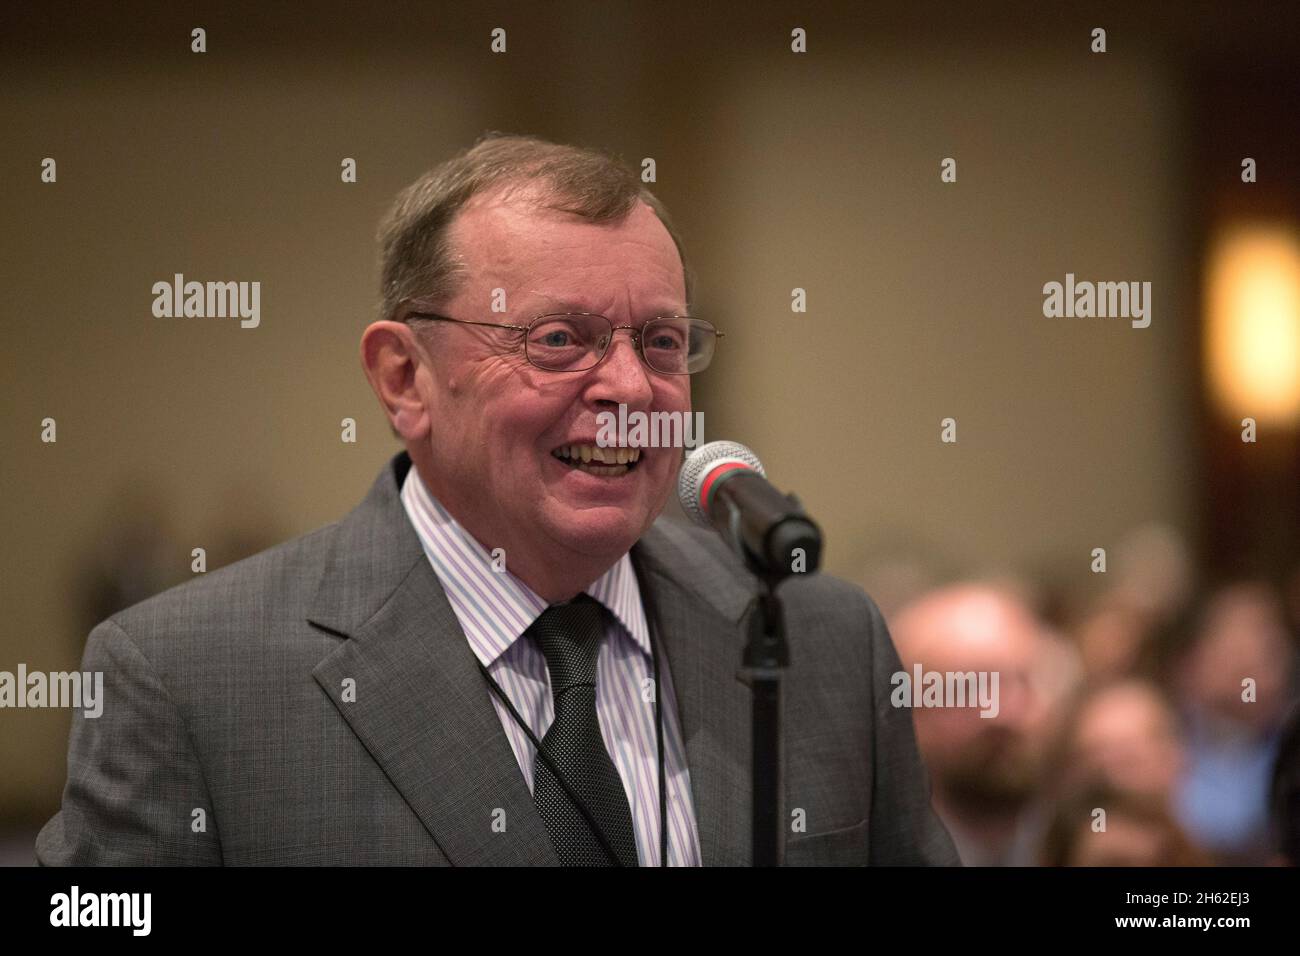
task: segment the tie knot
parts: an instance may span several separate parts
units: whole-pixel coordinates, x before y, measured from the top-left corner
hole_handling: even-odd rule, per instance
[[[557,699],[562,692],[575,685],[586,684],[595,686],[597,678],[596,664],[601,640],[604,634],[604,608],[600,603],[582,593],[572,603],[550,606],[534,621],[529,630],[546,660],[552,687],[552,695]]]

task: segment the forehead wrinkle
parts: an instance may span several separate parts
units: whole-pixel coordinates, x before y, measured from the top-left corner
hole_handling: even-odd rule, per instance
[[[589,302],[585,302],[572,298],[557,298],[539,290],[528,290],[529,293],[545,300],[554,309],[558,312],[595,312],[599,314],[605,314],[606,310],[594,307]],[[658,308],[648,308],[638,324],[642,324],[654,317],[684,314],[684,310],[675,305]],[[631,289],[627,287],[627,313],[633,314]],[[633,320],[636,321],[637,317],[633,315]]]
[[[601,311],[591,306],[590,302],[582,302],[575,298],[557,298],[539,290],[527,290],[532,294],[544,300],[553,308],[559,311],[586,312]]]

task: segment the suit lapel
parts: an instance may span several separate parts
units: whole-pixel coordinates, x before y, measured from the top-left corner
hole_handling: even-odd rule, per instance
[[[336,529],[335,540],[308,620],[347,638],[313,670],[314,677],[450,861],[457,865],[555,865],[559,863],[496,713],[463,632],[404,512],[398,490],[411,461],[403,452],[382,473],[367,497]],[[346,679],[355,680],[356,700],[344,702],[342,691]],[[505,832],[493,831],[497,810],[504,811]]]
[[[643,603],[657,627],[678,704],[704,866],[749,866],[751,859],[751,697],[748,687],[738,679],[743,639],[740,623],[751,596],[731,577],[700,561],[697,548],[677,529],[660,520],[637,544],[632,552],[641,573]]]
[[[399,489],[412,463],[402,452],[382,472],[364,501],[339,524],[307,620],[346,639],[316,666],[314,677],[453,865],[559,865],[544,824],[538,814],[462,630],[400,501]],[[751,696],[738,677],[743,644],[742,619],[752,597],[731,571],[700,555],[699,546],[680,529],[661,519],[633,548],[643,602],[663,652],[676,696],[704,865],[750,865]],[[356,701],[343,702],[344,680],[355,680]],[[495,810],[505,811],[505,832],[493,832]]]

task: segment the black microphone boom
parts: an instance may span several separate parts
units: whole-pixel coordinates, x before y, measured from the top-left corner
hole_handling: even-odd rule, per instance
[[[714,527],[754,573],[775,583],[795,573],[813,573],[819,568],[822,544],[820,528],[806,515],[795,496],[782,494],[765,479],[763,468],[754,453],[739,443],[721,441],[708,443],[692,452],[683,464],[679,478],[679,496],[686,512],[699,523]]]

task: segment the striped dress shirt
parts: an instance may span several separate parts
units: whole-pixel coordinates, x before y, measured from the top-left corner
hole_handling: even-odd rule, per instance
[[[540,741],[554,717],[547,664],[537,644],[523,634],[549,604],[507,570],[494,571],[492,555],[437,502],[411,467],[401,490],[402,503],[475,655],[499,686]],[[658,765],[654,696],[643,691],[654,682],[648,625],[630,555],[625,554],[585,591],[610,611],[597,662],[596,708],[603,740],[621,779],[630,806],[640,866],[660,866],[660,827]],[[661,657],[660,676],[664,725],[664,759],[667,782],[668,866],[700,866],[699,839],[677,709],[668,668]],[[484,683],[483,692],[489,695],[530,791],[533,786],[535,747],[502,702]]]

